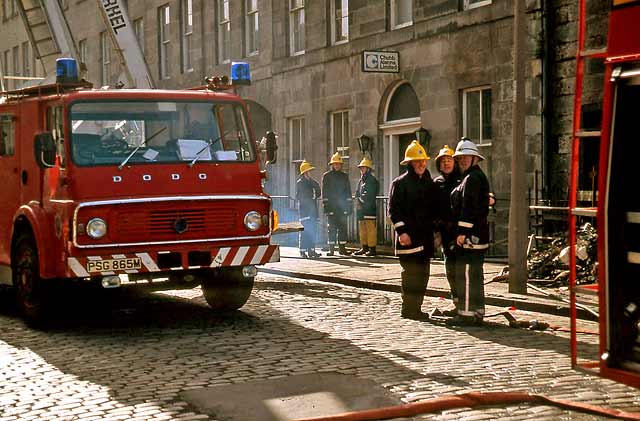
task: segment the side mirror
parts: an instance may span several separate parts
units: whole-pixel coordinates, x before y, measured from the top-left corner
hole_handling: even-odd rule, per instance
[[[277,148],[278,150],[277,141],[277,135],[272,131],[268,131],[265,136],[266,143],[265,147],[267,156],[267,163],[275,164],[277,160]]]
[[[41,168],[50,168],[55,166],[56,154],[56,146],[52,135],[49,131],[48,132],[40,133],[35,136],[34,149],[36,161]]]

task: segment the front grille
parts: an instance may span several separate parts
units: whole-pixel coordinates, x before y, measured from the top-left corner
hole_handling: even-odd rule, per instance
[[[237,229],[237,215],[234,209],[218,206],[213,206],[205,208],[184,208],[161,210],[139,210],[131,212],[118,209],[116,218],[111,219],[115,221],[112,233],[112,240],[119,243],[126,242],[173,241],[224,237],[233,235]],[[187,229],[180,233],[176,229],[177,222]]]

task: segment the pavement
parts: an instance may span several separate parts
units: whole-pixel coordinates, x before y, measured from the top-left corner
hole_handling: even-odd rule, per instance
[[[346,257],[337,255],[330,257],[324,255],[320,258],[308,259],[300,257],[298,248],[280,246],[281,261],[260,267],[260,272],[306,279],[310,279],[368,289],[396,292],[401,291],[401,268],[397,258],[393,256],[361,257],[353,256]],[[501,274],[507,263],[486,261],[484,265],[485,285],[485,301],[487,305],[502,307],[513,307],[517,309],[569,317],[568,291],[564,289],[564,296],[558,289],[528,288],[527,294],[510,293],[507,281],[494,281],[493,278]],[[429,283],[425,296],[448,298],[449,288],[445,273],[444,262],[440,259],[432,259]],[[577,317],[588,320],[597,320],[593,313],[597,310],[597,303],[589,299],[591,311],[579,308]],[[443,308],[449,305],[448,301],[443,301]]]

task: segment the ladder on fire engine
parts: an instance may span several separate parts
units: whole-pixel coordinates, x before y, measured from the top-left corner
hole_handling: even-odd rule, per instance
[[[62,9],[58,0],[17,0],[18,10],[23,20],[26,31],[37,58],[39,58],[46,76],[55,74],[56,59],[60,57],[70,57],[78,60],[78,55],[73,37],[63,13]]]
[[[581,193],[579,176],[583,160],[582,151],[586,141],[600,141],[602,128],[592,122],[586,122],[584,117],[588,111],[583,103],[584,93],[584,85],[586,61],[594,59],[604,59],[606,55],[606,48],[590,49],[586,48],[586,27],[587,15],[586,0],[578,0],[578,32],[576,62],[576,70],[572,134],[572,146],[569,188],[569,225],[570,267],[569,288],[570,292],[571,332],[571,361],[572,367],[580,367],[590,369],[595,369],[599,363],[590,361],[579,363],[577,345],[577,293],[598,296],[598,285],[582,286],[577,285],[577,225],[579,217],[597,218],[597,192],[593,184],[590,198]],[[590,201],[590,206],[580,206],[579,202],[583,202]],[[592,173],[592,179],[597,177]]]

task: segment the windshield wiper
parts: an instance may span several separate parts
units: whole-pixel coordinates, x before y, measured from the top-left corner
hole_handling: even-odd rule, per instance
[[[215,139],[210,140],[205,147],[204,147],[199,151],[196,154],[194,158],[188,165],[189,167],[193,167],[193,166],[200,158],[204,151],[205,151],[211,147],[227,135],[233,131],[228,131],[223,134],[219,136]]]
[[[119,170],[122,170],[123,168],[130,159],[134,156],[137,151],[149,141],[167,129],[167,126],[165,126],[149,137],[147,138],[136,147],[122,162],[118,167]]]

